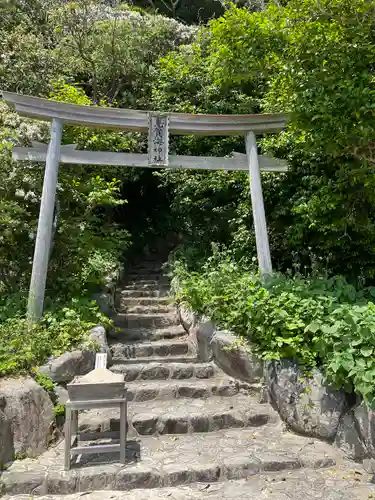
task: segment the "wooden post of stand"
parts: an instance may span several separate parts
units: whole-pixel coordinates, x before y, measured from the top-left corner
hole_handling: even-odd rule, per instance
[[[256,137],[254,132],[246,132],[246,150],[249,167],[250,183],[250,187],[254,225],[255,230],[258,261],[260,271],[262,276],[266,276],[272,274],[272,265],[269,245],[262,190],[257,148],[256,141]]]
[[[29,293],[27,317],[30,322],[35,322],[40,319],[43,313],[43,309],[49,256],[49,252],[51,244],[52,230],[58,174],[60,156],[62,129],[62,122],[58,119],[53,119],[51,126],[51,136],[47,152],[45,172],[38,225],[34,254],[32,273]]]

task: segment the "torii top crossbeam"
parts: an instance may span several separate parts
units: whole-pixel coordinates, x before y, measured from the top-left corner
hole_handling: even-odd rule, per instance
[[[103,108],[96,106],[86,106],[48,100],[3,91],[3,99],[21,115],[43,120],[59,119],[64,123],[99,128],[112,128],[140,132],[149,132],[149,112],[125,109]],[[188,114],[178,113],[167,113],[169,120],[169,133],[173,135],[192,135],[219,136],[244,134],[250,130],[259,133],[276,132],[284,128],[288,116],[281,114],[265,114],[257,115],[251,114],[233,115]]]
[[[281,131],[286,124],[287,116],[283,114],[237,115],[225,115],[162,113],[70,104],[11,93],[3,92],[3,99],[21,115],[32,118],[51,121],[51,138],[48,146],[34,142],[32,148],[14,148],[13,155],[14,160],[45,161],[46,165],[30,287],[28,307],[28,318],[33,322],[42,316],[56,193],[59,163],[113,165],[148,167],[204,169],[249,170],[252,205],[258,260],[261,273],[265,275],[272,273],[272,269],[261,183],[260,169],[265,170],[282,172],[286,170],[286,163],[281,160],[258,155],[255,134],[261,134]],[[76,151],[74,145],[61,146],[62,128],[64,124],[101,128],[119,129],[124,131],[149,132],[149,148],[148,155],[106,152]],[[238,154],[231,158],[169,156],[169,134],[178,135],[202,135],[206,136],[245,135],[247,156]]]

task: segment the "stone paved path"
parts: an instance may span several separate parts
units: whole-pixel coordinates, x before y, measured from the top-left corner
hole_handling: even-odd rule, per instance
[[[199,363],[189,348],[184,330],[178,325],[175,310],[168,296],[168,285],[157,264],[151,262],[137,269],[118,294],[117,337],[111,341],[113,360],[112,371],[124,373],[129,391],[129,399],[127,465],[118,464],[118,455],[84,455],[73,462],[72,470],[65,472],[63,468],[63,441],[37,459],[16,461],[1,476],[0,483],[3,494],[14,500],[28,500],[35,495],[46,500],[76,500],[84,495],[87,500],[111,499],[116,500],[202,500],[246,499],[283,500],[363,500],[375,497],[375,488],[367,475],[354,464],[344,460],[338,451],[326,443],[285,432],[278,416],[269,405],[261,403],[258,388],[229,378],[212,363]],[[115,431],[119,426],[119,416],[116,410],[96,411],[84,412],[80,417],[80,433],[102,430]]]

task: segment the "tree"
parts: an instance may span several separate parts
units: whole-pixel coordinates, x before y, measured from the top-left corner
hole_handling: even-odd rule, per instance
[[[243,8],[231,7],[222,18],[211,21],[199,43],[198,56],[168,56],[158,87],[154,93],[159,103],[173,106],[173,92],[177,110],[191,101],[197,103],[196,111],[215,109],[216,103],[221,102],[222,109],[236,109],[230,97],[235,93],[237,102],[250,103],[252,98],[255,111],[291,113],[288,130],[278,136],[266,138],[261,145],[262,150],[289,160],[290,170],[286,176],[264,176],[264,190],[273,257],[277,268],[284,269],[295,264],[302,268],[314,266],[328,267],[330,272],[343,273],[352,279],[373,279],[375,275],[375,252],[373,150],[375,136],[373,70],[375,5],[370,0],[356,0],[352,2],[324,0],[292,0],[285,6],[272,3],[264,11],[254,12]],[[245,182],[234,219],[222,219],[222,225],[227,227],[226,241],[231,237],[242,256],[254,252],[249,205],[243,202],[248,188]],[[202,151],[203,141],[195,142],[188,140],[189,153]],[[205,154],[218,149],[218,141],[206,145]],[[222,185],[219,177],[211,176],[212,190]],[[168,81],[167,70],[173,75]],[[175,194],[178,200],[180,188]]]
[[[80,81],[85,87],[86,92],[97,105],[102,99],[112,103],[117,101],[124,106],[132,106],[137,100],[137,107],[144,105],[151,90],[153,69],[157,59],[182,43],[189,42],[194,34],[194,30],[168,18],[135,12],[126,8],[118,10],[106,8],[100,9],[94,0],[79,0],[65,5],[55,14],[59,24],[60,39],[55,51],[65,63],[65,74],[69,74]]]

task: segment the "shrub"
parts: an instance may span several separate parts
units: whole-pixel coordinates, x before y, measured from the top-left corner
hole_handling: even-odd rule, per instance
[[[187,302],[193,309],[212,318],[221,327],[228,328],[236,334],[251,341],[255,351],[264,360],[275,360],[283,358],[295,359],[307,368],[318,366],[322,367],[329,381],[349,392],[354,391],[362,395],[369,404],[375,404],[375,363],[373,356],[375,345],[375,306],[370,299],[374,290],[357,290],[340,276],[329,278],[318,276],[310,277],[277,275],[263,282],[257,273],[242,268],[229,257],[220,260],[220,256],[215,255],[206,264],[200,273],[188,274],[180,263],[174,266],[174,271],[179,283],[177,294],[180,300]]]
[[[12,316],[0,305],[0,317],[9,317],[0,323],[0,376],[30,372],[32,368],[43,363],[51,356],[58,356],[74,347],[87,341],[90,329],[99,323],[109,326],[111,321],[99,311],[95,302],[84,298],[73,298],[68,306],[55,302],[54,309],[46,313],[41,321],[37,324],[30,325],[23,316]],[[8,307],[12,300],[8,299],[6,303]]]

